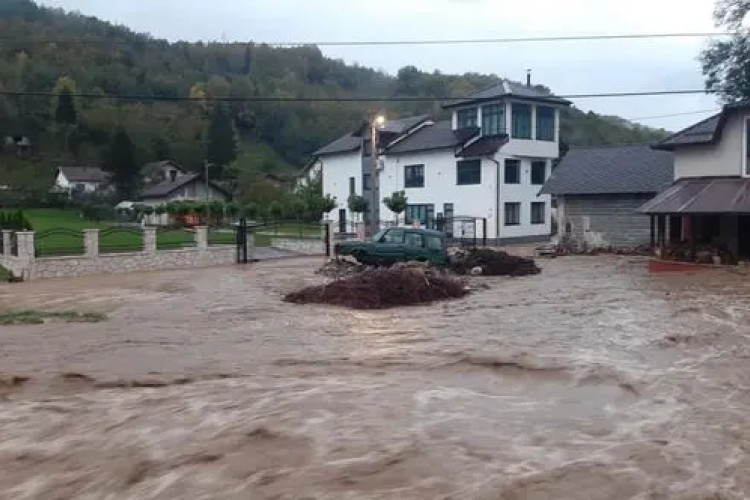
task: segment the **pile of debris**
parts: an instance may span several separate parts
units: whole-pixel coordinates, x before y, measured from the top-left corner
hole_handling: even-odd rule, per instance
[[[467,287],[460,281],[420,265],[397,264],[389,268],[367,268],[350,276],[341,278],[324,285],[308,287],[285,296],[285,301],[299,304],[320,303],[342,306],[358,309],[382,309],[391,307],[429,303],[434,301],[462,297],[469,293]]]
[[[327,262],[317,270],[316,269],[315,273],[331,279],[337,279],[353,275],[363,271],[369,267],[352,261],[341,259],[334,259]]]
[[[517,276],[534,275],[542,272],[533,259],[510,255],[506,252],[480,248],[470,250],[466,252],[458,252],[451,256],[450,269],[457,274],[476,274],[496,276],[498,275]]]

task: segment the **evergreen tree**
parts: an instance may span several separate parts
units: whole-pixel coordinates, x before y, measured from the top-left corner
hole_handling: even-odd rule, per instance
[[[109,171],[112,175],[112,181],[120,198],[125,199],[132,199],[137,195],[140,185],[140,171],[135,158],[134,146],[126,130],[122,126],[118,126],[112,138],[105,154],[103,170]]]
[[[59,78],[55,87],[56,96],[55,101],[54,118],[55,124],[62,138],[63,150],[68,153],[77,148],[71,147],[71,139],[76,129],[78,118],[73,95],[75,87],[74,81],[67,77]]]
[[[206,160],[209,164],[209,177],[214,180],[223,178],[224,169],[232,163],[237,157],[237,136],[232,119],[228,111],[222,104],[218,103],[214,107],[211,114],[210,120],[206,134]]]

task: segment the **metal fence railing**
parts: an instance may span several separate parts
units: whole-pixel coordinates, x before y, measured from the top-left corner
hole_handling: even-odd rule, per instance
[[[116,226],[104,229],[99,232],[99,253],[114,253],[141,252],[144,248],[144,243],[143,232],[141,228],[130,226]]]
[[[53,228],[43,231],[37,232],[34,237],[34,247],[36,257],[53,256],[75,256],[85,254],[83,232],[65,228]]]

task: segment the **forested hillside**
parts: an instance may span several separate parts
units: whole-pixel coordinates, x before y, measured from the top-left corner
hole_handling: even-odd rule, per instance
[[[0,92],[56,93],[52,95],[0,95],[0,137],[27,137],[33,142],[32,154],[19,156],[14,148],[6,148],[0,158],[0,185],[46,182],[57,163],[106,164],[114,132],[120,124],[133,142],[137,163],[169,157],[198,170],[206,157],[206,142],[213,128],[208,125],[224,111],[233,124],[238,138],[237,152],[225,151],[224,157],[235,158],[234,167],[219,174],[244,178],[262,172],[292,172],[302,166],[310,152],[359,123],[373,104],[385,108],[391,116],[441,112],[439,103],[424,102],[371,104],[352,102],[231,102],[218,109],[211,101],[127,100],[119,99],[69,98],[76,94],[147,96],[170,98],[185,96],[273,96],[296,97],[427,96],[467,95],[499,80],[497,75],[424,73],[413,67],[404,68],[395,76],[324,57],[317,47],[277,48],[256,44],[170,43],[92,18],[40,7],[27,0],[4,0],[0,5]],[[562,138],[572,145],[652,141],[662,135],[663,131],[623,125],[614,120],[573,109],[564,116]],[[213,132],[228,129],[216,125]]]

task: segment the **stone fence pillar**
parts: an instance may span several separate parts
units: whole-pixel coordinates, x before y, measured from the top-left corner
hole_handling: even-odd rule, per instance
[[[157,227],[144,226],[143,229],[143,238],[144,250],[147,254],[154,255],[157,251]]]
[[[12,230],[2,230],[2,234],[3,250],[2,258],[0,258],[0,262],[4,262],[8,261],[11,255],[11,238]]]
[[[83,232],[84,238],[84,242],[85,256],[89,258],[95,258],[99,256],[99,229],[84,229]]]
[[[325,221],[327,228],[327,240],[325,243],[329,251],[328,258],[334,258],[334,247],[335,243],[334,234],[335,225],[334,221]]]
[[[196,247],[200,250],[206,250],[208,247],[208,226],[194,226],[195,233],[194,238],[195,236]]]
[[[23,279],[28,280],[32,279],[33,269],[35,258],[35,252],[34,231],[18,231],[16,234],[18,249],[18,268]]]

